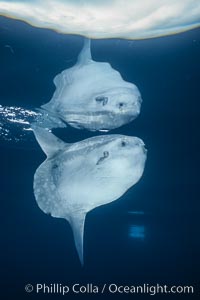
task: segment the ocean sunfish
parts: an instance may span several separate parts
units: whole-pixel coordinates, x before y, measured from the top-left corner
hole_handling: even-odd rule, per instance
[[[113,69],[109,63],[105,62],[97,62],[92,59],[91,52],[91,42],[89,39],[85,39],[83,48],[79,55],[77,62],[73,67],[65,70],[59,74],[54,78],[54,82],[56,89],[52,98],[48,103],[43,105],[42,108],[46,110],[51,114],[58,117],[75,128],[81,128],[93,131],[100,130],[109,130],[117,128],[134,120],[139,115],[142,100],[141,95],[137,87],[132,83],[124,81],[119,72]]]
[[[36,138],[40,146],[47,156],[47,158],[37,169],[34,176],[34,194],[39,207],[44,212],[54,217],[66,219],[71,225],[74,237],[76,248],[81,262],[83,265],[83,247],[84,225],[86,214],[93,209],[101,205],[109,203],[118,199],[132,186],[142,177],[146,159],[146,152],[144,144],[140,138],[121,135],[106,135],[93,137],[73,144],[67,144],[45,129],[33,126],[33,130]]]

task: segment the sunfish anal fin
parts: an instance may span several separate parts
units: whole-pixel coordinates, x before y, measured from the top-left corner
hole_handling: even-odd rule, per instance
[[[91,40],[87,38],[84,39],[84,44],[82,49],[78,57],[78,64],[85,64],[90,61],[92,60],[91,51]]]
[[[84,228],[86,213],[84,212],[78,212],[76,215],[70,216],[70,220],[68,217],[67,219],[70,223],[73,233],[76,248],[82,267],[84,264],[84,253],[83,255],[84,247],[83,249],[84,243]]]
[[[48,157],[49,157],[55,154],[56,152],[65,148],[67,148],[68,145],[71,145],[64,142],[58,138],[46,129],[42,128],[39,127],[35,125],[31,125],[31,127],[34,133],[36,139],[42,149],[47,156]]]

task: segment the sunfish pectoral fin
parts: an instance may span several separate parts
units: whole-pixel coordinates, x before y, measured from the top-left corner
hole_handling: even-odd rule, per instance
[[[31,127],[34,133],[36,139],[42,149],[47,156],[48,157],[52,156],[53,155],[58,151],[62,149],[67,147],[69,144],[66,143],[61,140],[54,135],[48,130],[37,126],[36,124],[32,124]]]
[[[84,228],[86,213],[84,212],[78,212],[77,214],[70,217],[70,221],[68,218],[67,220],[69,221],[72,228],[75,244],[76,248],[80,261],[83,267],[84,261],[84,253],[83,255],[84,247],[83,249],[84,243]]]
[[[91,51],[91,40],[87,38],[84,39],[84,44],[82,49],[78,57],[78,64],[86,64],[87,62],[92,60]]]

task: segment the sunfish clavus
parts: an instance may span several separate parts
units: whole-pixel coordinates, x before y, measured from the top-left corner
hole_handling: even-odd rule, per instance
[[[80,53],[76,64],[71,68],[65,70],[55,77],[54,82],[56,89],[52,98],[48,103],[43,105],[42,108],[49,112],[52,115],[56,116],[67,123],[76,128],[84,128],[92,131],[101,130],[110,130],[121,126],[130,122],[136,118],[140,112],[141,102],[142,102],[141,95],[137,87],[133,83],[127,82],[122,78],[119,72],[113,69],[109,63],[105,62],[97,62],[92,59],[90,45],[91,41],[89,39],[85,39],[84,46]]]
[[[83,247],[84,225],[86,214],[93,209],[101,205],[109,203],[118,199],[132,186],[142,177],[146,159],[146,152],[143,141],[139,138],[120,135],[107,135],[94,137],[72,144],[66,144],[51,133],[46,130],[34,126],[33,130],[36,138],[41,147],[48,157],[37,169],[34,176],[34,192],[37,203],[42,211],[54,217],[66,219],[71,225],[74,237],[76,248],[81,262],[83,265]]]

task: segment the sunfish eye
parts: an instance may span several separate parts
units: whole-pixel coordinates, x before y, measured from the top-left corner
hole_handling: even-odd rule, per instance
[[[55,169],[59,168],[58,167],[57,163],[56,165],[55,163],[52,168]]]
[[[109,152],[108,151],[104,151],[103,154],[104,154],[104,158],[105,158],[109,156]]]
[[[122,108],[124,105],[124,103],[120,102],[119,104],[119,108]]]
[[[124,141],[122,141],[121,144],[122,147],[125,147],[127,143]]]
[[[102,104],[103,106],[107,104],[108,102],[108,97],[103,96],[99,96],[94,99],[97,101],[97,102]]]
[[[109,156],[109,152],[108,151],[104,151],[103,154],[102,158],[101,156],[100,158],[97,162],[96,165],[97,165],[101,164],[104,160],[105,159]]]

